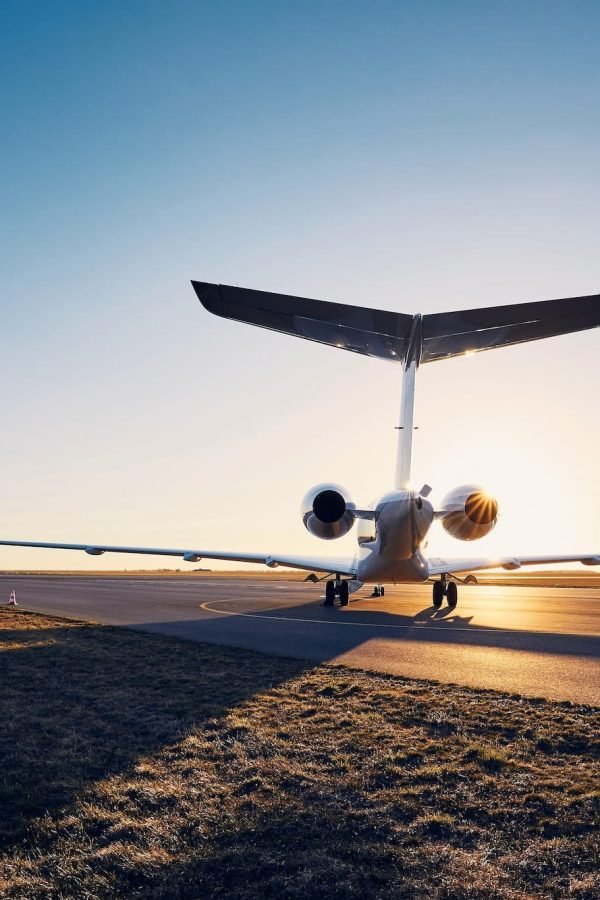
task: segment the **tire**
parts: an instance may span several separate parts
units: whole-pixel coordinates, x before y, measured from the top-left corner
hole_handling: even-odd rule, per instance
[[[447,596],[448,606],[452,608],[456,607],[458,598],[457,595],[457,586],[455,582],[451,581],[447,587]]]
[[[441,607],[443,601],[444,593],[444,587],[441,581],[436,581],[433,585],[433,597],[432,602],[434,607],[438,609]]]
[[[332,607],[334,605],[335,593],[335,583],[331,580],[326,582],[324,606],[328,607]]]
[[[342,581],[340,587],[339,593],[340,603],[341,607],[348,606],[349,602],[349,586],[347,581]]]
[[[386,587],[382,586],[380,588],[380,595],[382,598],[385,594],[385,588]]]

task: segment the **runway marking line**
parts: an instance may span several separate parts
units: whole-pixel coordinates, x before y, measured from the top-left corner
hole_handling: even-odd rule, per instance
[[[280,621],[310,623],[328,625],[338,625],[387,629],[416,630],[434,630],[460,632],[467,632],[472,634],[485,633],[489,630],[493,630],[495,634],[527,635],[581,637],[598,638],[600,634],[593,633],[588,634],[564,632],[524,631],[517,629],[498,629],[486,626],[473,626],[468,628],[460,626],[447,628],[439,626],[415,623],[411,625],[387,624],[361,622],[320,620],[288,616],[267,615],[259,613],[232,612],[227,610],[220,610],[211,608],[210,603],[225,603],[240,602],[230,599],[206,601],[198,607],[205,611],[235,617],[255,618]]]

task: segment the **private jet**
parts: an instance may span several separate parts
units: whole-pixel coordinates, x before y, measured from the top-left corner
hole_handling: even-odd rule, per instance
[[[600,295],[595,295],[431,314],[406,314],[211,283],[191,281],[197,297],[208,313],[399,364],[402,380],[396,468],[393,488],[368,507],[356,505],[347,490],[338,484],[319,484],[307,492],[301,504],[302,523],[313,536],[329,541],[344,536],[357,524],[357,551],[352,557],[251,553],[188,548],[181,549],[9,540],[0,540],[0,545],[75,550],[94,556],[108,552],[179,557],[187,562],[214,559],[306,570],[325,583],[325,606],[348,606],[349,595],[364,585],[373,585],[374,596],[384,596],[386,584],[421,583],[433,578],[433,605],[439,609],[446,597],[449,608],[457,606],[457,581],[474,580],[476,572],[497,568],[515,570],[525,566],[578,562],[588,566],[600,565],[600,552],[575,555],[441,558],[425,556],[426,538],[434,521],[439,519],[444,529],[458,540],[470,542],[488,535],[496,525],[499,507],[497,500],[475,484],[460,485],[449,492],[437,508],[429,499],[431,488],[426,484],[416,491],[410,486],[416,374],[421,365],[458,356],[600,327]]]

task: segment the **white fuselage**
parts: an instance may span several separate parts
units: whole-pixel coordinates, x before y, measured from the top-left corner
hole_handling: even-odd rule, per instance
[[[427,562],[421,551],[421,547],[432,523],[434,516],[432,504],[415,492],[408,490],[396,490],[386,494],[377,501],[375,520],[360,520],[358,527],[357,579],[364,583],[424,582],[429,575]]]

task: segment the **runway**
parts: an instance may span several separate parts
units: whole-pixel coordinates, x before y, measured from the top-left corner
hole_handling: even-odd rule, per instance
[[[461,586],[457,610],[431,607],[431,585],[388,587],[384,598],[370,600],[366,589],[352,596],[349,608],[324,609],[320,604],[320,585],[247,578],[178,577],[0,576],[0,602],[4,603],[14,587],[21,608],[115,625],[129,626],[176,636],[322,662],[340,663],[378,671],[549,698],[600,705],[600,589]]]

